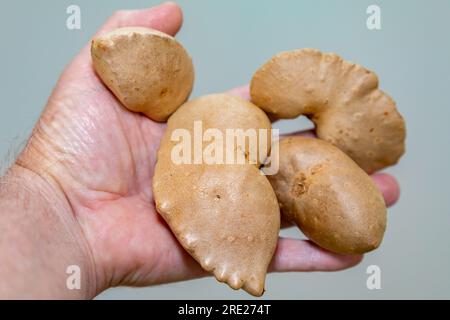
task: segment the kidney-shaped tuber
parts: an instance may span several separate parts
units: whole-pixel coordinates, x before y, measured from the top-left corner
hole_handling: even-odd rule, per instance
[[[153,182],[153,189],[157,209],[182,245],[201,265],[204,269],[214,274],[217,279],[235,289],[242,288],[251,294],[259,296],[263,293],[265,276],[276,246],[280,224],[279,208],[275,193],[266,177],[260,173],[256,159],[251,159],[246,150],[237,147],[231,150],[235,156],[243,152],[247,161],[243,164],[193,164],[188,163],[176,164],[173,158],[181,139],[174,139],[176,131],[182,129],[186,131],[193,140],[196,123],[202,123],[202,130],[214,129],[226,136],[226,129],[258,130],[263,128],[270,134],[271,124],[264,112],[249,102],[237,97],[221,94],[202,97],[185,103],[170,117],[167,129],[160,146]],[[203,153],[212,141],[210,141],[200,148]],[[192,156],[196,152],[192,145]]]
[[[114,30],[93,40],[91,50],[94,68],[99,76],[107,86],[128,110],[143,113],[150,118],[156,121],[165,121],[180,105],[186,101],[192,89],[194,80],[194,69],[191,59],[185,49],[172,37],[156,30],[140,27],[128,27]]]
[[[383,197],[370,178],[356,163],[340,150],[329,143],[318,139],[296,136],[283,139],[279,142],[279,157],[275,157],[272,161],[278,161],[279,170],[277,174],[268,177],[275,191],[279,201],[282,214],[288,220],[296,223],[305,235],[320,246],[334,252],[346,254],[359,254],[370,251],[378,247],[382,240],[386,225],[386,209]]]
[[[308,116],[315,124],[317,136],[335,145],[347,154],[367,172],[372,172],[396,163],[404,152],[405,124],[403,119],[396,109],[395,102],[385,93],[378,89],[378,79],[374,73],[358,65],[345,61],[336,54],[322,53],[312,48],[279,53],[262,66],[254,75],[251,82],[251,98],[253,102],[275,118],[292,118],[302,115]]]

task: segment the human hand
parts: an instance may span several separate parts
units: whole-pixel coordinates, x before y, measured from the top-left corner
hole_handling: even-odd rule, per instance
[[[65,205],[65,210],[58,211],[73,236],[64,239],[76,246],[87,278],[85,297],[92,297],[108,287],[120,285],[143,286],[195,278],[207,275],[180,245],[163,220],[156,212],[151,186],[159,143],[165,128],[164,124],[154,122],[140,114],[132,113],[123,108],[94,72],[90,55],[90,46],[86,46],[63,73],[25,149],[11,169],[10,174],[19,176],[36,175],[48,184]],[[322,249],[307,240],[280,239],[270,269],[272,271],[333,271],[350,267],[358,263],[362,257],[335,254]],[[104,33],[120,27],[131,26],[151,27],[172,35],[176,34],[182,23],[182,11],[174,4],[168,3],[151,9],[118,12],[106,22],[98,33]],[[373,179],[382,192],[388,205],[394,204],[400,192],[394,178],[385,174],[374,174]],[[229,92],[247,98],[248,88],[244,87]]]

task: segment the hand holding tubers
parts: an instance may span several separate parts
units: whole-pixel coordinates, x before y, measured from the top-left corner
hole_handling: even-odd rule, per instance
[[[204,269],[214,274],[217,279],[235,289],[241,288],[258,297],[263,294],[266,273],[276,247],[280,225],[280,211],[288,219],[296,223],[309,238],[324,248],[338,253],[359,254],[375,249],[380,245],[386,226],[386,210],[382,196],[364,170],[369,173],[397,162],[404,151],[405,125],[391,98],[378,89],[377,75],[361,67],[350,63],[333,54],[323,54],[317,50],[307,49],[282,53],[274,57],[256,72],[251,83],[252,103],[239,98],[221,94],[205,96],[186,102],[193,86],[194,70],[191,59],[184,48],[174,38],[155,30],[143,28],[122,28],[94,39],[91,50],[94,68],[104,83],[128,110],[145,114],[149,118],[156,121],[168,121],[166,132],[161,142],[153,180],[153,192],[157,210],[165,220],[180,243]],[[173,138],[176,131],[182,129],[193,137],[195,122],[201,122],[204,130],[213,129],[224,134],[227,129],[266,129],[270,134],[271,124],[263,110],[275,118],[290,118],[306,115],[315,123],[318,137],[326,141],[297,137],[286,138],[279,143],[279,157],[271,157],[279,166],[278,173],[267,178],[259,170],[262,163],[250,157],[247,148],[233,148],[233,153],[244,157],[246,161],[239,164],[175,163],[172,158],[176,143]]]

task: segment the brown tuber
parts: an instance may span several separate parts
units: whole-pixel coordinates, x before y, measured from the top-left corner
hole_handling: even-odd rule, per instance
[[[121,28],[93,40],[91,49],[94,68],[104,83],[128,110],[144,114],[155,121],[169,121],[161,142],[153,179],[153,193],[157,210],[167,223],[179,242],[204,269],[234,289],[242,288],[254,296],[263,295],[266,272],[276,248],[280,223],[280,209],[285,218],[297,224],[307,237],[322,247],[334,252],[346,254],[359,254],[373,250],[380,245],[386,226],[386,209],[382,195],[367,174],[396,163],[404,151],[405,124],[392,99],[378,88],[378,80],[375,74],[362,67],[346,61],[334,54],[325,54],[313,49],[297,50],[278,54],[260,68],[253,77],[250,87],[252,103],[226,94],[209,95],[186,102],[193,87],[194,71],[191,59],[183,47],[172,37],[155,30],[144,28]],[[198,121],[205,131],[209,129],[226,137],[228,130],[266,130],[265,148],[260,148],[262,136],[258,136],[258,157],[254,157],[246,140],[245,146],[223,145],[213,151],[215,155],[231,151],[234,157],[244,159],[244,163],[198,163],[191,156],[191,162],[174,162],[174,153],[178,149],[181,131],[195,139]],[[280,168],[277,174],[267,177],[261,174],[260,167],[270,152],[271,125],[267,114],[274,118],[293,118],[304,114],[315,123],[317,135],[321,140],[295,136],[278,141],[279,153],[271,155],[272,166]],[[198,151],[195,142],[182,152],[184,160]],[[210,147],[200,144],[201,155]]]
[[[157,209],[185,249],[199,262],[204,269],[214,274],[217,279],[235,289],[241,288],[253,295],[259,296],[263,293],[266,272],[275,250],[280,226],[280,214],[276,196],[267,178],[261,174],[257,164],[251,164],[249,157],[245,164],[174,164],[172,153],[177,143],[171,138],[175,130],[186,129],[193,138],[195,121],[202,121],[205,130],[210,128],[217,129],[225,135],[225,129],[267,129],[270,136],[271,123],[264,112],[249,102],[240,98],[222,94],[215,94],[202,97],[188,102],[181,106],[169,119],[167,129],[160,146],[153,182],[153,189]],[[243,149],[235,148],[234,154],[245,153]]]
[[[380,245],[386,226],[386,209],[383,197],[370,178],[356,163],[336,147],[322,140],[298,136],[283,139],[279,143],[279,158],[275,157],[273,161],[278,161],[279,170],[276,175],[268,177],[277,196],[282,213],[286,219],[297,224],[306,236],[320,246],[334,252],[345,254],[361,254],[375,249]]]
[[[156,30],[140,27],[129,27],[119,29],[93,39],[91,50],[94,68],[105,84],[123,104],[129,110],[143,113],[151,119],[157,121],[164,121],[183,103],[187,100],[192,89],[194,80],[194,70],[191,59],[183,47],[172,37]]]
[[[252,102],[274,117],[286,119],[304,115],[308,117],[316,124],[316,136],[333,144],[342,150],[367,172],[371,173],[387,166],[395,164],[404,152],[405,124],[403,119],[396,109],[395,102],[385,93],[378,89],[378,78],[374,73],[358,65],[345,61],[336,54],[324,53],[314,49],[302,49],[277,54],[260,68],[253,76],[250,89]]]

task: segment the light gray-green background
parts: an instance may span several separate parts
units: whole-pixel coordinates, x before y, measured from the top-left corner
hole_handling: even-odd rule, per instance
[[[382,247],[374,253],[368,254],[360,265],[350,270],[336,273],[306,273],[272,274],[268,276],[265,298],[307,299],[312,298],[450,298],[450,146],[450,48],[449,27],[450,1],[374,1],[361,0],[347,1],[194,1],[178,1],[184,11],[184,26],[178,37],[193,57],[197,76],[193,96],[225,90],[248,82],[256,69],[276,52],[295,48],[312,47],[334,52],[376,71],[380,78],[381,85],[396,101],[407,122],[407,152],[397,167],[388,169],[401,181],[402,193],[399,203],[389,210],[389,225]],[[0,156],[8,161],[25,141],[63,68],[86,43],[106,18],[115,10],[146,7],[158,3],[150,0],[142,1],[43,0],[39,1],[10,0],[2,2],[0,13],[0,94]],[[140,289],[116,288],[103,293],[100,298],[178,299],[215,298],[250,298],[246,293],[234,291],[210,278]],[[66,9],[69,4],[79,4],[82,15],[82,31],[70,31],[65,28]],[[382,31],[369,31],[366,27],[366,8],[371,4],[380,5],[382,15]],[[380,265],[382,272],[382,289],[369,291],[366,287],[366,267],[372,264]],[[306,120],[282,121],[277,125],[284,132],[311,126]],[[298,238],[301,234],[294,228],[281,233]]]

